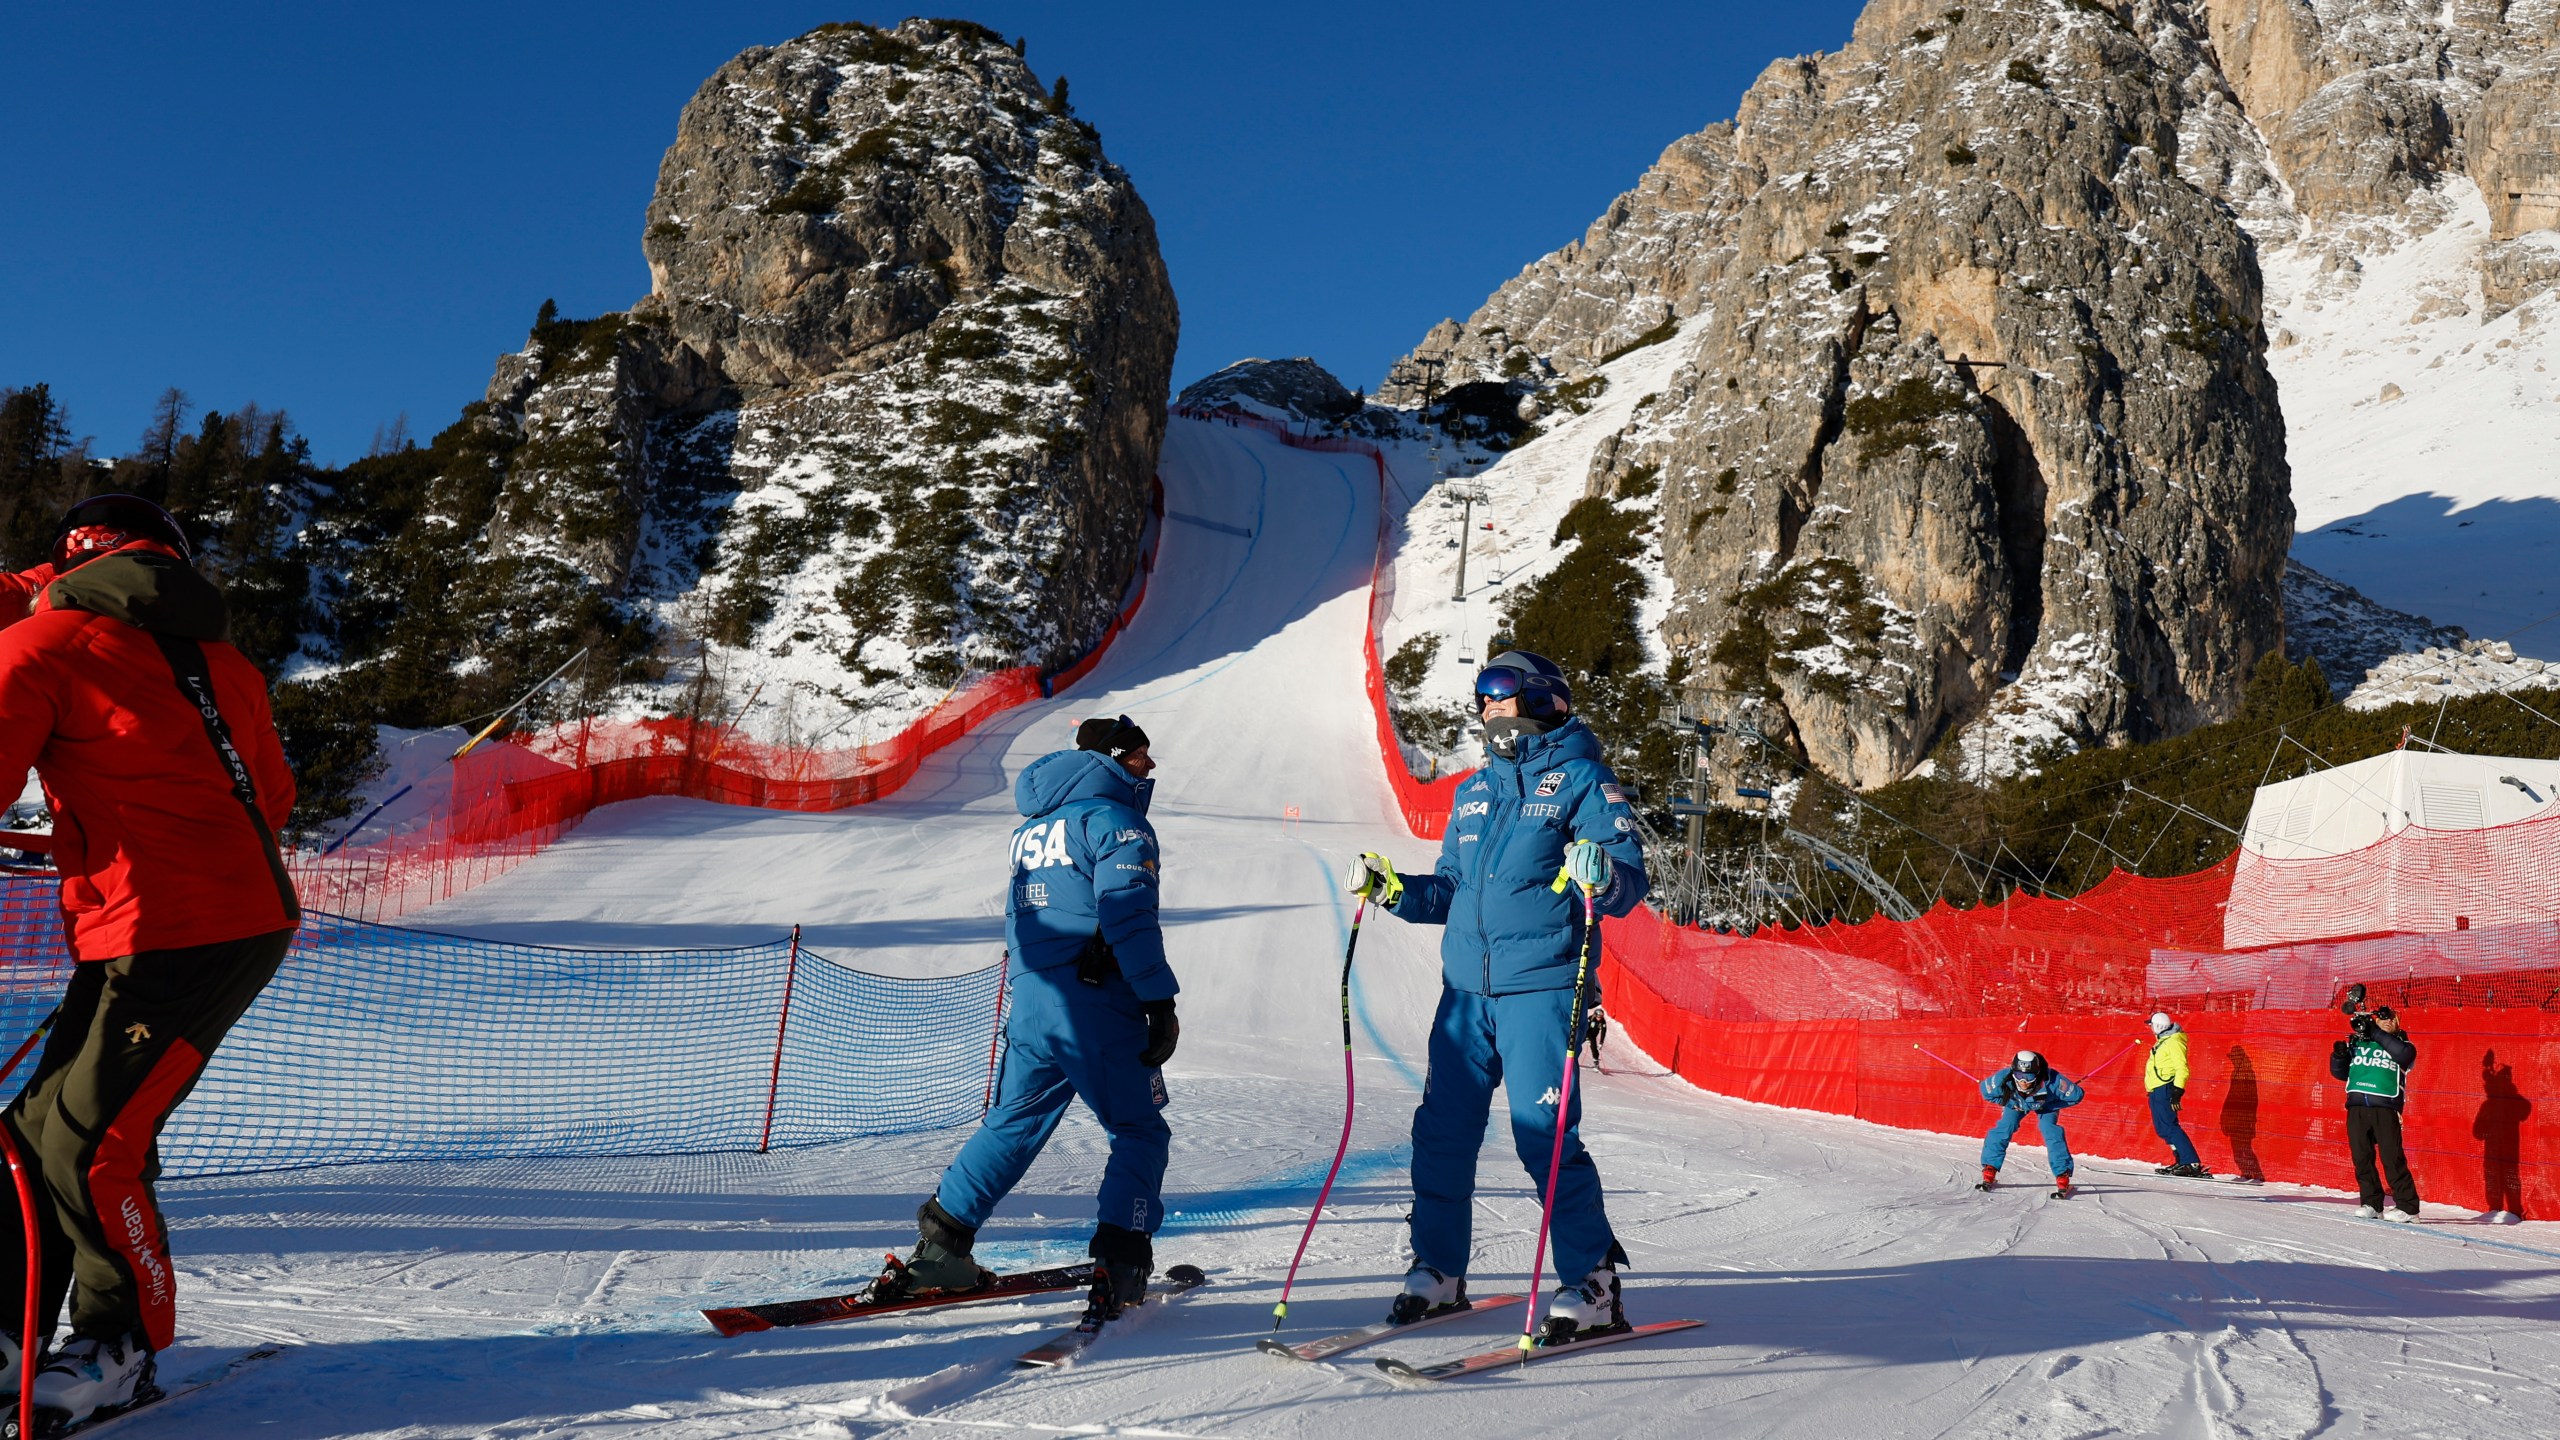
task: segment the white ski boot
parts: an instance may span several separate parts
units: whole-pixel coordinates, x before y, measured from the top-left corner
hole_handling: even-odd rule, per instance
[[[2366,1205],[2359,1205],[2357,1212],[2358,1218],[2371,1219],[2382,1219],[2382,1211],[2377,1207]]]
[[[55,1348],[36,1376],[33,1395],[40,1434],[113,1414],[159,1397],[161,1392],[154,1383],[155,1355],[139,1334],[108,1338],[76,1334]]]
[[[1393,1300],[1388,1318],[1390,1324],[1401,1325],[1468,1307],[1463,1277],[1446,1277],[1430,1267],[1416,1265],[1406,1274],[1403,1291]]]
[[[1604,1263],[1577,1285],[1561,1287],[1552,1296],[1538,1345],[1555,1345],[1623,1331],[1630,1328],[1624,1317],[1617,1274],[1612,1266]]]

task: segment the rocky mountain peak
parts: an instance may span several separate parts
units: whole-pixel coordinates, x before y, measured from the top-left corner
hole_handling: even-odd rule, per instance
[[[1536,263],[1467,321],[1426,339],[1452,373],[1569,371],[1631,327],[1674,317],[1687,358],[1666,389],[1597,459],[1594,493],[1626,474],[1658,471],[1671,602],[1659,638],[1698,692],[1755,695],[1812,764],[1862,786],[1896,780],[1958,731],[1972,733],[1974,764],[1999,770],[2057,750],[2171,734],[2231,711],[2256,660],[2280,644],[2279,577],[2291,531],[2283,427],[2266,369],[2254,246],[2227,205],[2180,174],[2180,122],[2193,111],[2233,103],[2201,36],[2170,7],[2034,0],[1966,4],[1876,0],[1843,51],[1772,63],[1731,122],[1682,141],[1577,244]]]
[[[464,663],[539,676],[580,638],[610,633],[638,705],[657,703],[644,676],[695,693],[698,670],[763,695],[764,722],[790,734],[884,735],[975,672],[1068,663],[1102,633],[1136,568],[1179,322],[1149,213],[1059,85],[1044,90],[1012,44],[969,22],[913,19],[890,30],[842,23],[741,54],[709,77],[680,116],[641,235],[654,289],[629,312],[573,322],[546,310],[523,352],[500,359],[485,401],[465,417],[422,516],[473,548],[454,589],[475,635]],[[397,585],[351,560],[350,589]]]

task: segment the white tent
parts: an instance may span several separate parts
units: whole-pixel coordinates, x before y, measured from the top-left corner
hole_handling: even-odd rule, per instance
[[[2557,919],[2548,900],[2549,876],[2521,873],[2548,867],[2518,864],[2538,847],[2560,843],[2560,761],[2445,753],[2405,748],[2260,788],[2247,815],[2225,927],[2225,945],[2235,948],[2384,933],[2429,933]]]

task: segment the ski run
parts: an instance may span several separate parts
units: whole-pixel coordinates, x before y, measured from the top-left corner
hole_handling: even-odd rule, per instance
[[[253,1348],[278,1354],[114,1422],[116,1437],[827,1437],[990,1433],[1161,1436],[2280,1436],[2507,1437],[2560,1432],[2560,1235],[2431,1205],[2416,1226],[2356,1222],[2351,1192],[2155,1177],[2159,1156],[2091,1157],[2068,1204],[2051,1198],[2040,1155],[2022,1145],[1994,1193],[1976,1194],[1978,1138],[1911,1133],[1705,1095],[1613,1042],[1605,1072],[1586,1070],[1584,1127],[1631,1261],[1623,1295],[1631,1323],[1708,1322],[1436,1384],[1397,1383],[1374,1360],[1424,1373],[1481,1352],[1515,1359],[1520,1306],[1496,1304],[1317,1362],[1258,1350],[1352,1333],[1381,1319],[1405,1265],[1407,1135],[1438,978],[1435,931],[1370,916],[1353,976],[1359,1100],[1348,1159],[1275,1338],[1272,1307],[1342,1123],[1339,968],[1351,912],[1338,873],[1362,849],[1426,868],[1437,847],[1403,832],[1379,767],[1360,658],[1380,495],[1367,458],[1298,452],[1254,431],[1177,419],[1162,463],[1169,523],[1146,605],[1094,674],[1066,695],[991,722],[886,801],[834,814],[776,813],[660,799],[608,808],[514,872],[409,919],[421,928],[558,945],[698,945],[768,939],[798,922],[810,944],[889,973],[954,973],[997,957],[1013,776],[1090,715],[1130,714],[1153,736],[1169,955],[1182,980],[1182,1048],[1168,1070],[1173,1148],[1157,1267],[1198,1266],[1208,1282],[1133,1310],[1064,1367],[1016,1367],[1076,1319],[1076,1291],[720,1336],[704,1311],[849,1293],[914,1242],[914,1213],[967,1131],[915,1133],[778,1153],[339,1167],[164,1183],[181,1285],[169,1376],[197,1375]],[[1103,1135],[1079,1107],[979,1235],[977,1259],[1004,1272],[1084,1263]],[[1526,1277],[1540,1210],[1498,1120],[1482,1153],[1470,1286],[1486,1297],[1546,1296],[1552,1277]],[[2088,1105],[2138,1105],[2132,1079],[2117,1076]]]

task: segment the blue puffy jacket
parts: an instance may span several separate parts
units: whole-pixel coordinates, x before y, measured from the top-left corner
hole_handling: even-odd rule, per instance
[[[1443,967],[1447,986],[1488,996],[1571,988],[1582,941],[1582,900],[1570,887],[1560,894],[1553,887],[1566,847],[1577,838],[1601,843],[1615,865],[1611,883],[1594,897],[1599,912],[1615,919],[1632,911],[1649,889],[1633,816],[1591,732],[1578,717],[1546,735],[1522,737],[1515,760],[1492,756],[1456,793],[1454,811],[1435,873],[1408,877],[1393,913],[1407,921],[1444,924]]]
[[[1151,783],[1137,780],[1117,762],[1097,752],[1073,750],[1049,753],[1027,766],[1015,784],[1017,809],[1030,819],[1014,833],[1007,929],[1012,964],[1026,971],[1041,971],[1073,966],[1097,934],[1110,946],[1122,975],[1142,1000],[1170,999],[1180,988],[1167,962],[1158,917],[1159,856],[1157,838],[1144,813]]]
[[[1982,1097],[1991,1104],[2028,1113],[2047,1114],[2081,1103],[2086,1094],[2080,1086],[2057,1072],[2048,1071],[2044,1084],[2034,1094],[2022,1094],[2014,1086],[2012,1069],[2006,1067],[1982,1079],[1980,1087]]]

